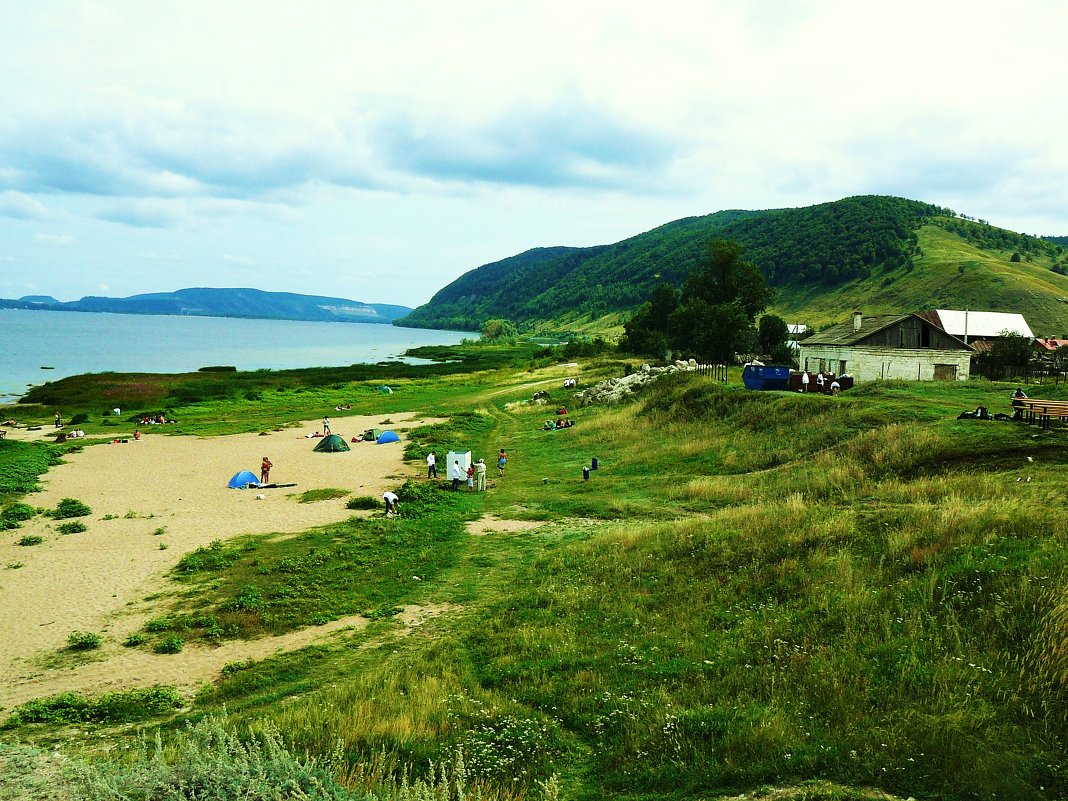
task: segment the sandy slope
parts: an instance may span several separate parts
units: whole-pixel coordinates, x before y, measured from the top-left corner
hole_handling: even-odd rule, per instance
[[[138,442],[98,445],[68,456],[65,464],[53,468],[42,480],[44,491],[26,499],[35,506],[52,507],[63,497],[75,497],[92,507],[86,532],[63,536],[54,531],[54,522],[41,516],[0,537],[0,709],[7,709],[29,699],[67,690],[95,693],[120,687],[145,686],[160,682],[193,687],[215,675],[224,663],[304,644],[315,638],[315,629],[255,643],[232,643],[221,649],[189,646],[179,655],[156,655],[122,648],[121,641],[166,603],[165,593],[175,590],[163,575],[186,553],[213,540],[267,532],[296,532],[349,517],[344,500],[298,503],[293,495],[311,488],[336,487],[376,497],[414,472],[402,464],[403,444],[353,444],[350,452],[331,454],[313,453],[315,441],[302,437],[320,426],[319,420],[264,436],[253,434],[206,438],[162,436],[149,433]],[[69,668],[55,658],[74,629],[102,633],[106,641],[93,661]],[[241,468],[257,473],[264,454],[273,461],[272,482],[297,484],[296,488],[261,490],[227,490],[227,480]],[[379,417],[347,417],[334,420],[334,431],[347,437],[381,423]],[[45,543],[28,547],[14,544],[25,534],[43,534]],[[410,415],[394,415],[392,428],[401,432],[415,423]],[[321,634],[360,623],[350,619],[321,629]]]

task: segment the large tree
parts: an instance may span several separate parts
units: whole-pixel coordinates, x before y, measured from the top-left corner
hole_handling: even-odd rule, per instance
[[[688,277],[683,288],[679,306],[669,317],[668,332],[670,344],[678,353],[691,355],[702,361],[727,362],[737,353],[751,350],[755,340],[753,321],[756,315],[764,309],[771,298],[772,292],[759,268],[741,258],[743,247],[740,243],[714,239],[709,245],[700,267]]]
[[[681,293],[666,283],[657,285],[652,296],[625,325],[620,347],[626,351],[663,357],[669,348],[681,355],[693,356],[703,361],[725,362],[733,358],[734,353],[750,351],[755,345],[754,317],[765,308],[772,294],[763,275],[757,267],[741,258],[742,246],[735,242],[715,240],[709,244],[699,269],[687,278]]]

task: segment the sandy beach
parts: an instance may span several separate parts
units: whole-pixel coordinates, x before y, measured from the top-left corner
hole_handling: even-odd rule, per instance
[[[69,455],[41,479],[43,491],[25,498],[33,506],[49,508],[65,497],[76,498],[92,507],[85,532],[60,536],[53,520],[39,516],[5,535],[0,544],[0,710],[7,711],[21,702],[69,690],[90,694],[162,683],[190,690],[213,678],[225,663],[300,646],[345,627],[362,625],[356,618],[265,640],[229,643],[220,648],[189,646],[178,655],[159,655],[121,646],[125,637],[167,606],[166,594],[175,587],[164,576],[183,555],[214,540],[270,532],[293,533],[351,517],[343,499],[299,504],[295,495],[311,489],[333,487],[376,497],[420,471],[402,464],[404,430],[428,421],[394,414],[391,428],[401,434],[402,442],[379,446],[373,443],[352,444],[349,453],[314,453],[316,441],[303,436],[321,427],[321,419],[264,435],[250,434],[205,438],[146,433],[140,441],[97,445]],[[72,667],[56,663],[70,633],[75,630],[99,632],[106,640],[89,662]],[[297,484],[293,488],[228,490],[228,479],[243,468],[258,474],[263,455],[272,460],[271,482]],[[380,417],[335,417],[333,429],[347,439],[367,428],[383,425]],[[36,546],[18,546],[18,539],[27,534],[40,534],[46,541]],[[53,432],[46,428],[39,432],[12,431],[14,437],[46,436]]]

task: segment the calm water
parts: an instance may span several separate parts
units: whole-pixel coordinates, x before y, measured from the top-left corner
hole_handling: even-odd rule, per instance
[[[159,316],[35,311],[0,309],[0,402],[8,402],[24,393],[29,386],[77,374],[109,371],[174,373],[194,371],[208,365],[233,365],[240,370],[279,369],[371,363],[399,357],[408,347],[455,344],[472,333],[400,328],[383,324],[311,322],[200,317]]]

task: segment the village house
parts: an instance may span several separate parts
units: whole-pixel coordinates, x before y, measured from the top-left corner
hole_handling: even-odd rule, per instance
[[[967,380],[970,373],[971,347],[919,314],[874,315],[865,316],[857,310],[850,321],[815,334],[800,342],[799,365],[801,370],[830,372],[840,376],[848,373],[856,382],[884,379],[931,380]]]
[[[941,327],[945,332],[971,346],[976,353],[981,353],[989,350],[993,343],[1007,332],[1025,337],[1030,340],[1034,338],[1032,331],[1022,314],[965,310],[942,310],[923,311],[920,316]]]

